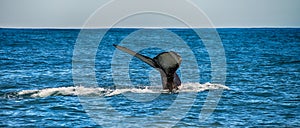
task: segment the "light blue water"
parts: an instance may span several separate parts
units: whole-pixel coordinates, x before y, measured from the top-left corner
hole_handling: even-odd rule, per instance
[[[192,50],[197,61],[200,79],[196,82],[190,83],[184,83],[178,94],[161,93],[158,87],[151,84],[156,73],[151,67],[141,62],[137,59],[132,59],[129,64],[129,76],[133,85],[129,87],[120,85],[115,89],[112,66],[113,62],[113,56],[117,50],[111,44],[118,44],[139,29],[113,29],[108,32],[101,42],[96,53],[95,68],[97,87],[88,87],[84,85],[76,85],[73,80],[74,74],[83,75],[82,79],[92,76],[83,72],[72,72],[72,62],[74,49],[80,30],[14,29],[0,29],[0,127],[23,127],[27,126],[36,127],[58,127],[62,126],[71,127],[96,127],[107,126],[111,127],[138,126],[145,125],[155,127],[165,127],[171,125],[177,127],[294,127],[300,127],[300,55],[300,29],[281,29],[269,28],[267,29],[217,29],[225,51],[227,72],[225,85],[209,84],[211,80],[211,64],[207,50],[199,37],[190,29],[176,29],[166,30],[178,35]],[[225,89],[215,110],[204,122],[200,122],[199,115],[205,105],[208,89]],[[141,50],[142,54],[152,57],[164,50],[155,48]],[[154,40],[157,39],[161,45],[165,45],[160,33],[153,29]],[[170,110],[172,113],[164,115],[169,118],[162,118],[158,121],[152,117]],[[186,107],[187,111],[183,112],[179,109],[170,109],[175,101],[181,107]],[[77,62],[84,68],[88,66],[85,62]],[[176,112],[181,112],[184,117],[176,116]],[[187,104],[185,99],[192,99],[191,104]],[[139,36],[138,40],[146,39],[146,37]],[[89,53],[89,49],[85,49],[84,53]],[[184,48],[176,52],[185,52]],[[191,81],[186,78],[182,81]],[[107,103],[111,108],[106,108]],[[187,62],[191,61],[188,56]],[[117,116],[114,112],[121,114]],[[120,121],[121,117],[126,119]],[[226,90],[228,86],[231,90]]]

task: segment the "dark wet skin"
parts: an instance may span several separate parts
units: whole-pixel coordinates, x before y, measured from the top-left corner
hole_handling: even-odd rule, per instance
[[[176,72],[179,67],[181,63],[181,58],[177,53],[172,51],[170,52],[164,52],[159,54],[155,57],[153,59],[149,57],[142,55],[124,47],[120,46],[118,46],[114,44],[113,46],[114,46],[118,49],[129,54],[138,58],[142,61],[146,63],[152,67],[156,69],[160,72],[162,81],[163,89],[168,89],[170,93],[171,92],[178,90],[178,86],[182,85],[181,84],[181,81]]]

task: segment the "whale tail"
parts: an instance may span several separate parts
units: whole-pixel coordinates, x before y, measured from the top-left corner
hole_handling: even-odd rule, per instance
[[[180,54],[179,56],[176,52],[170,51],[172,52],[163,52],[159,54],[155,57],[153,59],[149,57],[142,55],[124,47],[113,44],[116,48],[133,56],[138,58],[142,61],[146,63],[152,67],[158,70],[160,73],[162,81],[163,89],[168,89],[171,93],[174,89],[176,90],[179,88],[177,87],[181,85],[181,81],[176,71],[179,67],[181,63],[182,60]]]

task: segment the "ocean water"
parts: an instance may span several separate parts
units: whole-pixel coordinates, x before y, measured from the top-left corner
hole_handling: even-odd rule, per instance
[[[223,46],[209,51],[205,45],[206,41],[210,42],[214,40],[209,30],[203,30],[204,35],[199,36],[191,29],[135,29],[85,30],[85,32],[75,29],[0,29],[0,127],[142,127],[276,127],[300,127],[300,29],[294,28],[225,28],[216,30]],[[113,47],[114,44],[124,45],[134,49],[140,49],[139,53],[150,57],[154,57],[168,48],[177,52],[183,57],[182,66],[177,72],[183,82],[179,90],[175,93],[169,93],[162,90],[160,83],[160,77],[157,71],[135,58],[130,58]],[[215,65],[220,66],[225,65],[226,70],[217,70],[220,74],[225,73],[226,79],[225,83],[213,81],[213,61],[210,52],[217,53],[224,50],[224,56],[216,56],[217,61],[226,58],[226,63]],[[215,93],[213,100],[208,97],[211,93]],[[102,40],[96,35],[103,34]],[[196,68],[192,66],[196,61]],[[149,43],[153,47],[148,47]],[[79,42],[83,42],[81,46]]]

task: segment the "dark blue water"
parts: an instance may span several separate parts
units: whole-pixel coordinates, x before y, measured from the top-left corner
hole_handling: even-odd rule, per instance
[[[188,91],[177,94],[155,93],[144,92],[140,89],[137,94],[133,88],[126,88],[130,90],[113,94],[115,86],[112,66],[119,66],[112,61],[116,50],[111,44],[118,44],[140,29],[112,29],[108,31],[98,45],[95,60],[95,74],[98,88],[91,88],[83,87],[82,93],[74,90],[81,90],[73,87],[85,86],[74,83],[74,74],[82,75],[81,79],[93,77],[85,72],[76,72],[72,69],[74,65],[74,51],[80,30],[52,29],[0,29],[0,127],[59,127],[63,126],[70,127],[101,127],[102,123],[110,127],[139,126],[145,124],[149,127],[166,127],[175,122],[164,119],[160,121],[152,120],[151,116],[160,114],[167,110],[180,95],[184,98],[193,99],[191,105],[186,105],[188,109],[181,118],[170,115],[169,120],[180,120],[171,126],[179,127],[300,127],[300,29],[278,28],[258,28],[256,29],[217,29],[225,51],[226,63],[226,80],[225,85],[231,90],[224,90],[221,99],[211,115],[204,121],[199,120],[200,113],[205,104],[208,93],[205,89],[192,90],[196,95],[192,94]],[[194,54],[197,63],[200,79],[195,83],[184,83],[190,79],[181,79],[186,87],[204,86],[212,89],[207,82],[212,82],[211,61],[207,50],[200,37],[192,29],[168,29],[167,31],[175,34],[182,39]],[[139,88],[151,87],[151,76],[156,73],[147,65],[134,58],[129,63],[129,76],[134,87]],[[157,40],[160,45],[168,45],[168,38],[155,30],[150,28],[153,33],[153,40]],[[164,50],[157,48],[148,48],[139,52],[152,58]],[[129,40],[148,41],[147,37],[152,37],[152,34],[146,36],[133,37]],[[112,112],[116,111],[124,117],[128,117],[128,120],[114,121],[119,117]],[[90,66],[83,61],[77,63],[83,69]],[[150,119],[145,121],[131,120],[131,117]],[[185,100],[179,100],[180,106],[184,106]],[[89,53],[90,49],[84,49],[82,54]],[[104,102],[109,104],[111,108],[103,107]],[[148,99],[154,95],[158,96],[153,99]],[[136,101],[129,98],[141,98]],[[178,74],[183,74],[182,68]],[[183,53],[185,49],[177,51]],[[87,39],[92,38],[87,35]],[[189,57],[186,61],[191,61]],[[97,30],[88,30],[92,32]],[[86,84],[90,84],[88,80]]]

